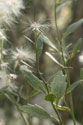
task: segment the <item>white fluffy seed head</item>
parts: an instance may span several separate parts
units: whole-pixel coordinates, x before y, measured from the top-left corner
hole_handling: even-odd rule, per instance
[[[30,62],[35,61],[35,54],[32,52],[31,51],[28,47],[28,49],[24,48],[19,48],[21,49],[16,48],[16,51],[12,51],[13,56],[12,56],[14,60],[22,61],[20,60],[29,61]]]
[[[11,13],[15,15],[16,16],[18,16],[20,14],[20,10],[23,9],[24,9],[23,1],[21,0],[6,0],[6,3],[11,10]]]
[[[6,87],[8,87],[10,85],[11,81],[9,76],[6,72],[5,69],[4,71],[0,71],[0,89]],[[3,76],[4,76],[4,77],[3,78]]]
[[[21,0],[0,0],[0,24],[4,23],[4,22],[9,25],[13,20],[14,18],[14,16],[19,16],[21,14],[20,10],[23,9],[24,9],[23,1]]]
[[[14,74],[10,74],[5,71],[7,70],[1,70],[0,73],[0,89],[7,88],[8,90],[12,90],[16,89],[16,88],[15,84],[12,83],[13,79],[16,79],[17,77],[18,76]]]
[[[48,28],[50,26],[47,24],[42,24],[35,22],[31,24],[31,27],[32,31],[36,31],[34,30],[38,31]]]

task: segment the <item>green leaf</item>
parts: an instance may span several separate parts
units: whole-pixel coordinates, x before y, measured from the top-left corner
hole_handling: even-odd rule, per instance
[[[66,6],[71,5],[69,4],[73,1],[69,0],[68,2],[67,0],[64,2],[65,1],[61,1],[61,4],[56,8],[56,12],[62,11],[60,10]]]
[[[64,37],[66,37],[77,30],[83,23],[83,19],[80,19],[80,20],[74,23],[69,26],[64,34]]]
[[[61,97],[64,96],[66,89],[67,86],[66,77],[63,73],[62,71],[58,71],[55,76],[51,85],[51,90],[52,94],[55,94],[57,101],[58,102]]]
[[[46,118],[50,118],[50,115],[46,112],[44,108],[43,108],[38,105],[35,105],[30,104],[22,106],[20,108],[23,112],[27,113],[31,116],[34,116],[40,118],[44,118],[42,119]]]
[[[41,37],[38,37],[37,44],[37,54],[39,58],[42,52],[43,46],[43,41],[39,38]]]
[[[70,86],[67,90],[66,92],[67,94],[74,90],[79,84],[80,86],[80,82],[81,84],[83,80],[78,80],[80,81],[77,81],[73,83],[72,82],[72,86],[71,84]]]
[[[82,43],[82,38],[80,38],[77,42],[73,49],[71,56],[71,58],[75,56],[75,55],[78,51],[79,50],[80,50]]]
[[[62,68],[64,68],[64,66],[60,63],[59,62],[59,61],[54,58],[50,53],[46,52],[45,54],[49,56],[54,62]]]
[[[36,90],[33,90],[31,94],[30,93],[29,97],[32,97],[38,94],[40,91]]]
[[[42,82],[44,81],[42,81],[31,72],[25,71],[23,69],[22,73],[23,72],[25,77],[27,78],[28,82],[35,90],[42,91],[45,93],[47,93],[47,91],[44,83]]]
[[[81,68],[80,73],[80,79],[83,79],[83,68]]]
[[[54,49],[58,52],[60,51],[56,48],[56,47],[50,40],[49,38],[42,33],[39,35],[39,39],[42,39],[40,40]]]
[[[24,36],[25,38],[33,44],[35,43],[30,39],[30,38],[25,35]]]
[[[56,8],[56,12],[58,12],[65,6],[64,2],[63,4],[61,4]]]
[[[67,111],[70,112],[70,108],[69,107],[57,105],[56,104],[54,105],[56,109],[63,111]]]
[[[56,96],[52,94],[50,94],[46,96],[45,99],[47,101],[53,102],[56,101]]]

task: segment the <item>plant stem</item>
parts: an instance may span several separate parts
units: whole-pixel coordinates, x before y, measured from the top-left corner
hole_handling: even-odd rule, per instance
[[[54,110],[58,117],[60,124],[61,125],[63,125],[62,119],[58,111],[55,107],[52,101],[51,104]]]
[[[25,125],[29,125],[28,121],[26,119],[20,109],[19,106],[15,100],[14,99],[14,104],[15,104],[19,112],[25,123]]]
[[[72,93],[70,91],[70,101],[71,113],[74,125],[76,125],[76,122],[74,112],[73,101],[72,97]],[[70,79],[69,70],[65,68],[64,70],[66,75],[67,75],[67,78],[68,86],[72,85],[70,83]],[[63,48],[62,47],[62,43],[60,41],[61,44],[59,45],[61,45],[62,57],[64,63],[64,67],[66,67],[66,63],[64,57]]]
[[[26,125],[30,125],[24,116],[20,109],[18,104],[12,95],[8,96],[10,95],[3,93],[8,99],[10,99],[13,104],[16,104],[14,105],[18,108],[17,109],[19,112],[25,124]]]
[[[72,118],[74,125],[76,125],[76,122],[74,112],[73,101],[72,96],[72,92],[70,92],[70,105]],[[65,68],[67,65],[65,61],[65,59],[62,46],[63,46],[64,42],[64,38],[63,37],[61,41],[60,39],[61,52],[62,52],[62,58],[64,65]],[[66,76],[67,74],[67,78],[68,86],[72,85],[70,83],[70,80],[69,69],[64,68],[66,69],[64,69]]]
[[[70,92],[70,101],[71,113],[74,125],[76,125],[76,122],[74,112],[73,101],[72,96],[72,92]],[[68,69],[65,70],[65,71],[67,75],[67,81],[70,87],[70,77]]]
[[[55,6],[54,10],[55,8],[54,12],[55,10],[55,23],[57,36],[58,40],[60,44],[62,54],[62,58],[64,65],[65,68],[66,66],[66,64],[63,50],[64,38],[61,39],[60,36],[58,29],[57,23],[56,12],[56,0],[54,0]],[[70,93],[70,99],[71,113],[74,125],[76,125],[75,117],[74,113],[73,102],[72,97],[72,93]],[[67,69],[63,69],[65,70],[65,74],[67,74],[67,80],[69,87],[70,85],[70,81],[69,70]]]
[[[38,55],[37,42],[39,34],[35,31],[35,44],[36,56],[36,64],[37,72],[39,72],[39,59]]]
[[[36,64],[37,72],[40,78],[41,78],[45,85],[46,87],[48,95],[49,93],[48,87],[46,82],[42,76],[39,69],[39,58],[38,53],[37,42],[40,32],[39,35],[36,31],[35,36],[35,44],[36,56]]]
[[[36,32],[35,34],[35,43],[36,55],[36,62],[37,68],[37,72],[40,78],[41,78],[45,85],[47,90],[47,94],[49,95],[49,91],[48,86],[46,82],[42,76],[39,69],[39,58],[37,52],[38,51],[37,46],[37,42],[39,34],[38,36]],[[54,110],[58,117],[59,121],[56,122],[60,122],[60,125],[63,125],[62,120],[58,111],[55,107],[53,103],[52,101],[51,104]]]
[[[61,117],[58,111],[55,107],[52,101],[51,104],[54,110],[58,117],[60,124],[61,125],[63,125]],[[41,75],[40,76],[42,80],[45,84],[48,94],[49,96],[49,91],[46,81],[45,83],[45,79],[44,81]]]
[[[56,34],[58,41],[60,41],[60,37],[58,29],[57,22],[56,9],[56,0],[54,0],[54,12],[55,16],[54,14],[55,18],[55,22],[56,30]]]

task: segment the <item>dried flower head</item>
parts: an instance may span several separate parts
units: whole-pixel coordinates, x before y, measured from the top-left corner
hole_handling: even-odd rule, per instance
[[[39,31],[43,29],[48,28],[49,25],[47,24],[40,24],[36,22],[35,22],[31,24],[31,27],[32,31],[36,31],[34,30]]]
[[[31,31],[29,30],[34,31],[39,31],[37,32],[43,31],[43,30],[48,28],[50,25],[48,24],[41,23],[40,21],[38,22],[33,22],[28,18],[29,25],[28,28],[25,29],[24,32]]]
[[[0,24],[4,23],[4,22],[8,24],[9,25],[13,20],[13,16],[19,16],[21,8],[22,9],[24,9],[23,1],[21,0],[0,0]]]

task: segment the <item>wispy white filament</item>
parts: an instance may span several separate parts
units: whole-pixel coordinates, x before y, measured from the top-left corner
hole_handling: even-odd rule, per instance
[[[22,60],[31,62],[35,61],[35,54],[31,52],[32,51],[28,48],[19,48],[21,49],[16,48],[16,51],[12,51],[12,57],[14,60],[18,60],[21,61]]]
[[[24,9],[23,1],[21,0],[0,0],[0,24],[4,23],[4,22],[8,24],[10,24],[13,20],[14,15],[15,16],[19,16],[21,8],[22,9]]]

